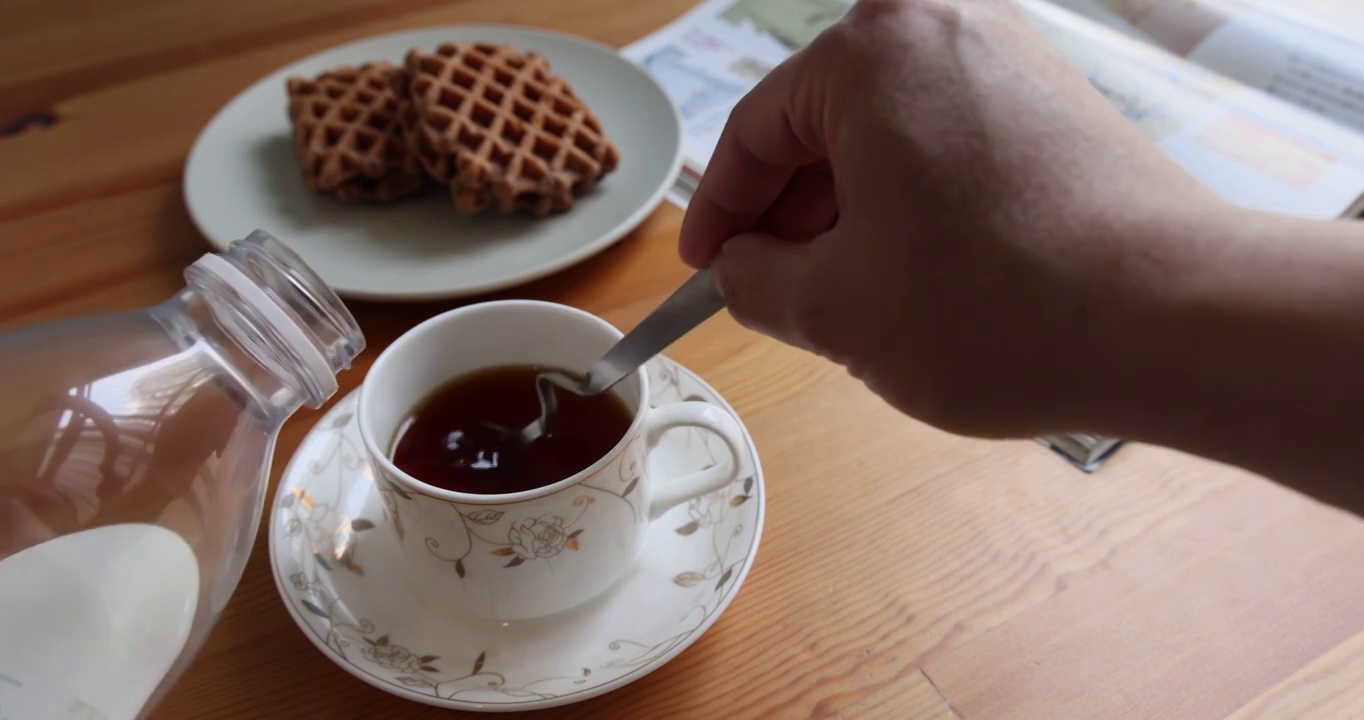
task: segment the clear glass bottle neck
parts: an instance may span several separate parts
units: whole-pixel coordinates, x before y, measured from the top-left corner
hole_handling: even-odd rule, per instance
[[[206,344],[266,409],[286,417],[303,404],[319,408],[336,390],[336,374],[345,369],[364,347],[364,339],[355,320],[337,296],[295,254],[267,234],[259,231],[233,244],[221,256],[203,258],[186,270],[187,287],[156,310],[159,318],[187,341]]]

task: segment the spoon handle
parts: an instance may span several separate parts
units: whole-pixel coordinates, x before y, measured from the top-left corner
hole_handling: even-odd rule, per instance
[[[610,349],[606,354],[591,367],[585,382],[585,394],[597,394],[610,388],[633,372],[684,335],[725,307],[725,302],[716,289],[709,268],[698,271]]]

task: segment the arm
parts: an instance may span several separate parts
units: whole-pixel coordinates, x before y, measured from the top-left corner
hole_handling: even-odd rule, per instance
[[[1072,426],[1174,447],[1261,472],[1327,502],[1364,511],[1364,281],[1364,225],[1352,221],[1316,222],[1221,207],[1201,225],[1170,228],[1164,237],[1134,240],[1153,247],[1166,246],[1178,270],[1148,277],[1134,293],[1141,299],[1118,309],[1093,347],[1093,371],[1079,387]]]
[[[746,326],[838,362],[896,408],[947,431],[986,437],[1022,437],[1064,430],[1090,430],[1179,448],[1263,472],[1325,500],[1348,505],[1364,465],[1364,443],[1354,439],[1364,393],[1364,230],[1355,223],[1306,221],[1246,211],[1213,196],[1140,135],[1032,29],[1010,0],[859,0],[847,16],[765,78],[734,110],[684,221],[679,252],[693,266],[710,266],[732,315]]]

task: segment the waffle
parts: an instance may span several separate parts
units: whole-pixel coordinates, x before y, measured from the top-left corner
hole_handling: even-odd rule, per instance
[[[307,187],[317,193],[330,194],[345,202],[371,201],[388,202],[417,191],[426,183],[419,166],[409,151],[402,120],[413,117],[404,110],[411,104],[407,97],[406,72],[384,61],[326,71],[314,79],[292,78],[288,80],[289,116],[292,124],[295,152]]]
[[[537,216],[572,209],[576,197],[591,190],[602,177],[616,168],[620,153],[605,136],[599,121],[562,78],[551,75],[548,61],[536,53],[519,54],[510,46],[482,43],[444,44],[429,53],[414,49],[405,57],[413,105],[409,146],[428,175],[450,186],[457,213],[471,215],[490,206],[503,215],[524,208]]]

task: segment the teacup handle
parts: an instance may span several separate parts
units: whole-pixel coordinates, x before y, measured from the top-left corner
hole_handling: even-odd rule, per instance
[[[649,508],[649,519],[656,519],[678,504],[702,495],[720,490],[737,478],[742,468],[741,449],[744,445],[743,432],[737,420],[720,408],[705,402],[687,401],[667,404],[651,410],[646,418],[645,437],[650,453],[656,448],[663,433],[670,429],[681,427],[695,427],[715,433],[725,444],[730,454],[730,461],[675,478],[657,478],[659,487]]]

